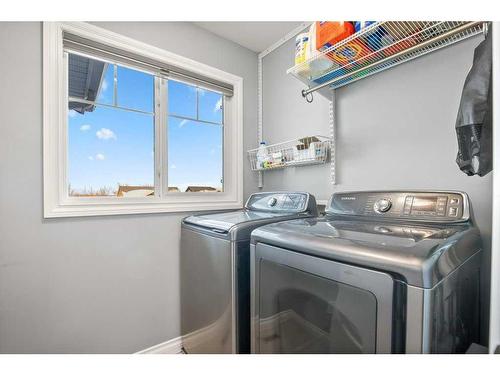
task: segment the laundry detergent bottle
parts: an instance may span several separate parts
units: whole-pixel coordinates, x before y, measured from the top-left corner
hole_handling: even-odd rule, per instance
[[[268,151],[266,146],[266,142],[262,141],[263,142],[260,142],[256,157],[257,159],[257,169],[264,169],[267,161],[268,161],[269,157]]]

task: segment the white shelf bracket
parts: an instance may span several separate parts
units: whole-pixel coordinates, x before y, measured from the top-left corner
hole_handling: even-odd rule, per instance
[[[335,115],[336,117],[335,94],[335,89],[331,89],[331,97],[329,103],[329,117],[330,137],[331,141],[330,150],[330,172],[331,184],[334,185],[336,184],[336,153],[337,155],[336,148],[336,122]]]

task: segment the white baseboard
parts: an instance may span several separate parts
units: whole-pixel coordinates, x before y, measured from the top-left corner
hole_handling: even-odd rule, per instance
[[[180,336],[164,342],[151,347],[147,348],[136,353],[135,354],[182,354],[182,337]]]
[[[231,327],[231,310],[229,304],[223,314],[215,321],[197,330],[156,345],[137,352],[136,354],[181,354],[183,346],[190,349],[194,353],[203,353],[207,354],[212,353],[214,349],[212,343],[214,341],[218,343],[217,350],[214,354],[219,352],[228,353],[232,353],[232,342],[229,327]]]

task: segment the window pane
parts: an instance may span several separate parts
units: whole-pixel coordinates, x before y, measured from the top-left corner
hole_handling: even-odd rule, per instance
[[[106,196],[139,197],[154,195],[154,120],[152,115],[144,114],[112,108],[95,106],[82,114],[70,110],[68,120],[68,180],[70,196]]]
[[[127,68],[118,65],[117,70],[117,104],[121,107],[131,109],[141,110],[147,112],[153,112],[154,102],[154,77],[150,74]]]
[[[209,90],[199,89],[199,120],[218,123],[222,125],[223,113],[223,95]]]
[[[168,181],[169,191],[194,192],[219,192],[223,190],[222,178],[223,174],[223,127],[219,125],[212,125],[185,119],[180,119],[173,117],[169,117],[168,134]]]
[[[107,104],[112,105],[114,96],[114,64],[105,64],[104,74],[102,80],[97,100],[98,103]]]
[[[68,59],[68,93],[70,97],[81,99],[94,102],[98,101],[105,104],[112,104],[113,98],[113,65],[105,63],[104,62],[73,54],[69,54]],[[85,104],[73,103],[73,109],[81,113],[85,111]]]
[[[168,108],[169,114],[193,118],[196,118],[197,114],[196,104],[197,87],[189,85],[176,81],[170,80],[168,82]]]

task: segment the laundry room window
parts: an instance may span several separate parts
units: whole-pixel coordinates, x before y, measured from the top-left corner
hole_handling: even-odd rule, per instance
[[[205,210],[242,207],[242,79],[233,75],[188,59],[183,58],[84,23],[44,23],[44,32],[44,212],[46,217]]]

